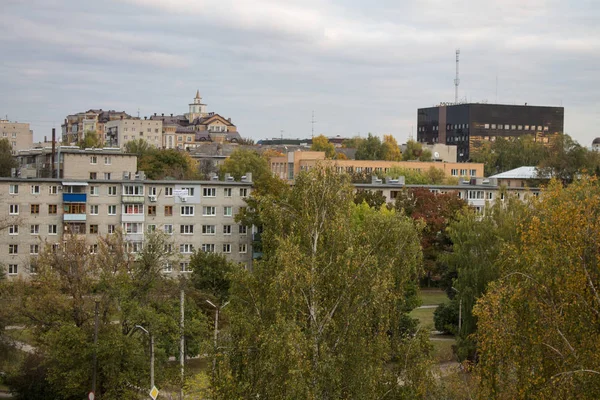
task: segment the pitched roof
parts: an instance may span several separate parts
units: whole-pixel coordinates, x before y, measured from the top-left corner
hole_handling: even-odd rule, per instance
[[[533,166],[523,166],[518,168],[500,173],[489,177],[491,178],[504,179],[538,179],[538,174],[537,167]]]

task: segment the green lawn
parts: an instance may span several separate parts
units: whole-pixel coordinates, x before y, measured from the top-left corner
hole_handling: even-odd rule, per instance
[[[419,326],[426,329],[433,330],[434,328],[433,318],[433,314],[435,310],[434,308],[416,308],[409,313],[410,317],[415,318],[419,320]]]
[[[449,300],[445,292],[439,289],[421,289],[420,296],[422,301],[422,305],[437,305],[448,302]]]
[[[432,340],[431,342],[434,348],[434,356],[435,360],[439,363],[447,362],[456,360],[452,349],[452,345],[456,344],[456,340]]]

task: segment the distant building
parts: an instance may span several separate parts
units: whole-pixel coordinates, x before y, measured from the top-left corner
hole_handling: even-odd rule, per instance
[[[90,110],[67,116],[61,126],[62,130],[62,140],[63,144],[74,144],[83,139],[86,132],[96,132],[101,140],[105,142],[105,124],[110,121],[125,119],[132,119],[131,116],[123,111],[117,111],[113,110],[105,111],[101,109],[90,109]]]
[[[430,144],[439,143],[457,146],[457,162],[466,162],[470,160],[473,153],[486,143],[494,142],[497,137],[515,137],[527,135],[532,135],[536,141],[547,144],[553,135],[563,133],[564,125],[564,107],[553,107],[518,105],[474,104],[443,105],[427,108],[418,108],[417,137],[418,142]]]
[[[536,187],[540,181],[547,181],[549,178],[540,175],[536,166],[523,166],[518,168],[507,171],[491,176],[490,178],[496,179],[499,185],[511,188],[518,187]]]
[[[159,148],[163,147],[163,123],[159,120],[149,120],[145,118],[144,120],[134,118],[132,119],[121,119],[107,122],[105,125],[105,144],[109,147],[114,147],[123,148],[127,143],[138,139],[142,139],[152,146]]]
[[[15,154],[20,150],[28,149],[33,146],[33,133],[30,129],[29,123],[23,123],[13,122],[4,119],[0,119],[0,138],[7,139],[10,143],[12,147],[12,153]]]

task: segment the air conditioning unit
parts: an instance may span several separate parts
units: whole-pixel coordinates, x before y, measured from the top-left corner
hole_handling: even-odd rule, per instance
[[[180,197],[181,202],[187,202],[187,197]]]
[[[156,202],[157,200],[157,196],[155,195],[150,195],[148,196],[151,203],[152,202]]]

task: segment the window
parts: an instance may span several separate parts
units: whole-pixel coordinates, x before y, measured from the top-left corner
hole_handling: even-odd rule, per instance
[[[205,252],[211,252],[211,253],[215,251],[215,245],[213,244],[202,244],[202,251]]]
[[[48,191],[50,195],[56,195],[58,191],[58,187],[56,185],[52,185],[48,187],[49,191]]]
[[[148,206],[148,216],[156,216],[156,206]]]
[[[493,200],[493,192],[486,192],[486,199],[489,200]]]
[[[107,165],[111,165],[111,157],[105,156],[104,159],[104,164]]]
[[[123,194],[126,195],[144,195],[144,187],[140,185],[125,185],[123,188]]]
[[[215,225],[202,225],[202,234],[213,235],[216,233],[216,229]]]
[[[231,197],[232,195],[232,189],[230,188],[225,188],[224,191],[224,196],[227,197]]]
[[[17,204],[10,204],[9,207],[9,215],[18,215],[19,213],[19,205]]]
[[[516,129],[516,125],[511,125],[511,129],[514,130]]]
[[[9,225],[8,230],[9,235],[18,235],[18,225]]]
[[[32,224],[34,225],[30,225],[30,234],[34,235],[38,235],[39,233],[39,224]]]
[[[468,191],[468,199],[484,199],[484,192],[479,190],[472,190]]]
[[[224,216],[232,216],[233,212],[232,213],[233,207],[231,206],[225,206],[224,209]]]
[[[9,254],[18,254],[18,245],[16,244],[9,244]]]
[[[98,215],[99,207],[98,205],[90,205],[90,214],[93,215]]]
[[[9,194],[18,194],[19,185],[14,184],[9,186]]]
[[[97,254],[98,250],[98,244],[91,244],[89,250],[90,254]]]
[[[163,268],[163,272],[167,273],[171,273],[172,271],[172,263],[167,262],[164,266]]]
[[[39,245],[37,244],[31,244],[30,247],[30,254],[35,255],[39,254]]]
[[[153,186],[154,187],[149,187],[148,191],[148,195],[156,196],[157,194],[157,188]]]
[[[491,129],[496,129],[496,124],[491,124]]]
[[[108,205],[108,215],[116,215],[117,213],[117,206],[115,205]]]
[[[223,225],[223,234],[226,235],[231,235],[232,230],[232,226],[230,225]]]
[[[117,186],[109,186],[108,189],[108,195],[111,196],[116,196],[117,194]]]
[[[173,206],[164,206],[164,215],[167,216],[172,216],[173,214]]]
[[[188,254],[193,253],[193,245],[188,243],[184,243],[186,244],[180,244],[180,253],[184,254]]]
[[[108,227],[108,233],[110,234],[114,234],[116,229],[115,225],[113,224],[109,224]]]
[[[17,275],[18,271],[18,265],[16,264],[9,264],[8,267],[8,274],[11,275]]]
[[[520,130],[524,129],[523,128],[523,125],[518,125],[517,129]]]
[[[39,214],[40,212],[40,205],[38,204],[31,204],[30,207],[30,213],[33,214]]]
[[[231,244],[223,244],[223,253],[231,253]]]
[[[183,216],[194,216],[194,206],[181,206],[180,211],[180,215]]]
[[[57,214],[58,206],[55,204],[49,204],[48,207],[48,214],[53,215]]]
[[[31,185],[31,194],[38,195],[36,194],[40,194],[40,186],[38,185]]]
[[[154,224],[148,224],[147,227],[147,231],[148,233],[152,233],[156,231],[156,225]]]
[[[484,129],[489,129],[490,128],[490,124],[484,124]]]
[[[204,187],[203,190],[203,197],[216,197],[216,188],[212,187]]]
[[[194,196],[194,187],[182,187],[181,190],[187,190],[188,194],[187,196]]]
[[[90,172],[89,177],[90,175],[89,179],[92,180],[96,180],[97,178],[97,173],[95,172]]]
[[[180,271],[183,272],[191,272],[191,270],[189,266],[189,262],[181,262],[179,263],[180,267]]]
[[[537,126],[537,130],[540,131],[542,131],[542,126]]]
[[[98,234],[98,231],[99,229],[97,224],[91,224],[89,227],[89,233],[92,234]]]
[[[194,225],[180,225],[180,234],[193,234],[194,230]]]
[[[529,130],[529,125],[525,125],[524,128],[525,130]]]
[[[212,206],[204,206],[203,209],[203,216],[215,216],[216,214],[216,207]]]
[[[454,176],[458,176],[458,169],[451,169],[451,175]]]
[[[475,169],[471,169],[470,172],[470,176],[476,176],[477,172]]]
[[[173,188],[171,187],[166,187],[165,190],[165,196],[169,196],[167,197],[173,196]]]
[[[247,188],[240,188],[239,193],[240,193],[240,197],[246,197],[247,195]]]
[[[143,233],[143,224],[141,223],[124,223],[123,226],[124,233],[131,234],[136,234]]]
[[[85,214],[86,212],[86,204],[80,203],[67,203],[63,205],[63,209],[65,214]]]
[[[127,242],[126,248],[128,252],[133,253],[137,253],[143,249],[143,244],[140,242]]]
[[[239,234],[244,235],[248,234],[247,233],[247,226],[243,225],[239,225]]]
[[[111,173],[109,172],[105,172],[104,175],[104,180],[111,180]]]
[[[93,196],[98,196],[99,194],[99,187],[97,186],[90,186],[90,195]]]
[[[143,215],[144,213],[144,205],[142,204],[127,204],[123,205],[123,214],[130,215]]]
[[[165,224],[163,228],[165,233],[171,235],[173,232],[173,225],[171,224]]]
[[[169,254],[171,254],[173,251],[173,245],[170,243],[164,245],[164,253]]]
[[[97,156],[91,156],[90,159],[90,164],[97,164]]]
[[[461,169],[460,171],[460,175],[462,176],[466,176],[467,174],[467,170],[465,169]]]
[[[239,244],[239,253],[247,253],[247,244]]]

